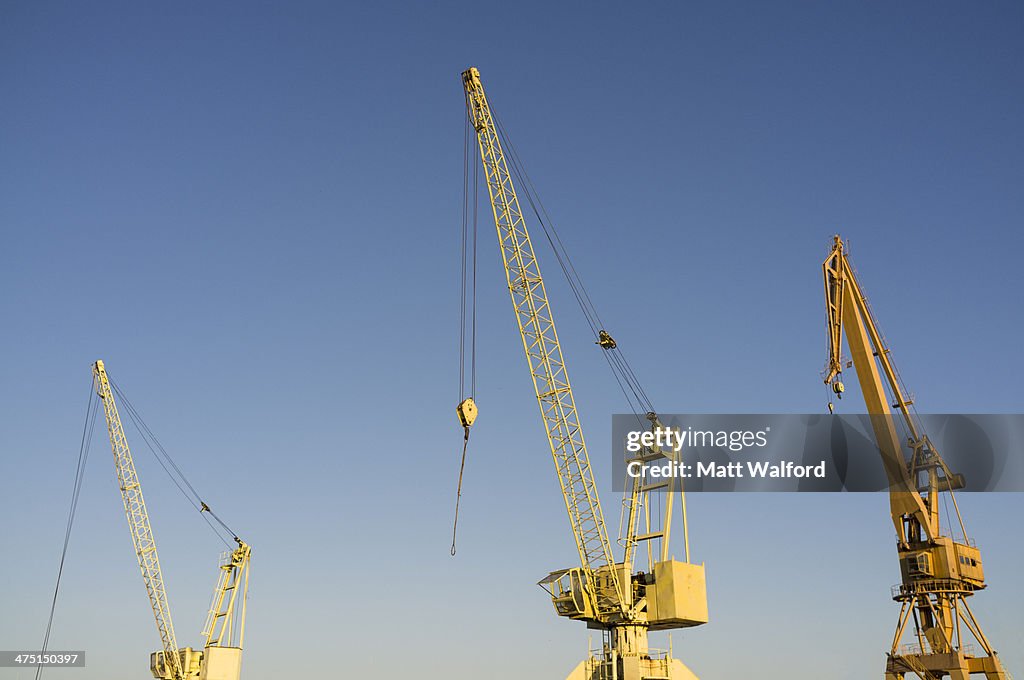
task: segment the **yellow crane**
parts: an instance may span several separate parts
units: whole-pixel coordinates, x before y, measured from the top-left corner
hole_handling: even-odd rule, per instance
[[[205,639],[203,652],[190,647],[178,648],[155,541],[138,476],[103,361],[99,360],[93,366],[94,387],[102,403],[113,454],[118,482],[132,539],[161,640],[161,651],[151,654],[150,666],[153,676],[159,680],[185,680],[189,678],[204,680],[238,680],[240,675],[249,567],[251,548],[235,536],[237,546],[220,567],[218,580],[212,602],[202,634]],[[209,511],[209,507],[202,503],[202,511]]]
[[[968,539],[953,491],[964,486],[963,476],[952,473],[910,409],[914,402],[908,398],[841,238],[836,236],[823,268],[829,354],[824,381],[840,399],[844,391],[842,341],[845,332],[852,360],[855,369],[889,481],[891,517],[895,527],[902,583],[893,589],[893,599],[902,605],[886,667],[885,680],[903,679],[908,672],[928,680],[949,676],[952,680],[964,680],[974,673],[1001,680],[1009,677],[968,605],[967,598],[986,587],[979,549]],[[940,526],[940,494],[947,494],[957,514],[962,540],[955,540]],[[906,440],[901,442],[899,423],[905,428]]]
[[[621,543],[624,549],[623,561],[614,556],[548,297],[496,125],[476,67],[462,73],[469,121],[475,133],[513,306],[542,419],[579,557],[580,566],[555,571],[539,583],[550,595],[558,615],[585,622],[589,628],[602,631],[603,645],[569,675],[570,680],[636,680],[660,678],[687,680],[697,677],[670,653],[658,652],[648,647],[648,631],[696,626],[708,621],[704,565],[690,563],[687,539],[686,562],[675,561],[668,552],[673,505],[671,499],[681,491],[667,482],[635,478],[624,493]],[[477,415],[475,404],[469,398],[458,405],[459,419],[467,430]],[[647,542],[648,564],[645,571],[633,572],[637,545]],[[675,454],[650,447],[638,454],[647,461]],[[663,515],[652,511],[652,494],[666,492]],[[601,330],[597,344],[607,351],[617,346],[611,336]],[[647,414],[652,427],[663,427],[654,413]],[[685,506],[681,503],[685,533]]]

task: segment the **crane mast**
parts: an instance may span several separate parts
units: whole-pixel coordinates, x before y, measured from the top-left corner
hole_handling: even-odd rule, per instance
[[[968,540],[952,491],[965,486],[963,476],[951,472],[911,411],[912,401],[907,396],[840,236],[835,237],[831,251],[823,264],[829,356],[824,380],[840,399],[844,391],[842,341],[844,333],[889,481],[891,517],[896,531],[902,583],[893,589],[893,599],[902,605],[887,663],[885,680],[901,680],[910,672],[925,680],[949,677],[955,680],[966,680],[971,674],[984,674],[986,678],[1004,680],[1008,677],[965,599],[985,587],[980,551]],[[948,492],[960,523],[962,543],[943,533],[939,516],[940,492]],[[914,622],[913,643],[902,644],[912,618]],[[970,634],[982,649],[977,656],[965,641]],[[897,425],[901,421],[908,436],[903,443]],[[910,450],[909,460],[904,452],[904,444]]]
[[[704,566],[688,563],[678,562],[668,556],[669,518],[672,509],[671,486],[666,515],[659,528],[647,504],[649,493],[666,490],[662,485],[637,478],[625,494],[625,560],[615,561],[573,394],[544,283],[504,153],[498,130],[476,67],[462,73],[469,122],[475,130],[509,290],[536,397],[579,556],[580,567],[555,571],[539,583],[550,594],[557,613],[603,631],[604,649],[577,665],[569,680],[640,680],[644,678],[667,678],[671,680],[696,680],[696,676],[670,654],[658,655],[648,648],[647,631],[689,627],[708,622]],[[637,544],[648,540],[649,572],[632,573]],[[654,559],[650,541],[662,540],[660,560]],[[647,448],[640,454],[654,460],[668,454]],[[615,348],[615,342],[602,331],[599,346]],[[463,426],[470,427],[463,408],[473,400],[466,400],[458,408]],[[647,415],[653,426],[661,426],[654,413]]]

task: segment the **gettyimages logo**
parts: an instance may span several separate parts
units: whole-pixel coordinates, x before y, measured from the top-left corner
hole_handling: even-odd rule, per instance
[[[900,473],[914,456],[914,447],[900,420],[891,416],[801,414],[661,414],[654,428],[631,415],[614,415],[612,433],[613,479],[616,491],[631,487],[636,479],[673,478],[683,480],[686,491],[784,491],[847,492],[886,491],[897,486],[915,489],[927,480]],[[1024,414],[944,414],[920,416],[930,447],[939,454],[952,475],[963,478],[965,491],[1024,491]],[[885,455],[878,446],[879,432],[899,432],[902,449],[896,454]]]
[[[694,429],[691,425],[685,428],[658,426],[650,430],[633,430],[628,432],[626,439],[626,452],[631,453],[639,453],[645,448],[668,449],[678,454],[683,448],[722,448],[734,452],[739,452],[750,447],[767,447],[770,425],[758,431],[744,430],[710,430]]]

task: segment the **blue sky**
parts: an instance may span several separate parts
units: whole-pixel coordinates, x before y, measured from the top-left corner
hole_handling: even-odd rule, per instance
[[[255,547],[245,668],[249,680],[324,672],[387,677],[562,677],[585,653],[588,631],[556,616],[536,580],[572,562],[574,552],[503,281],[493,230],[481,222],[478,399],[482,411],[469,449],[458,558],[447,555],[461,432],[456,422],[459,235],[464,107],[459,72],[475,64],[603,317],[662,412],[819,412],[825,409],[820,268],[832,233],[843,232],[904,377],[923,412],[1020,412],[1021,269],[1024,159],[1024,9],[1013,3],[516,3],[306,3],[186,6],[7,2],[0,10],[0,217],[3,241],[0,351],[8,360],[0,398],[0,504],[5,550],[0,565],[0,648],[34,647],[45,626],[93,363],[99,357],[211,505]],[[689,500],[694,558],[707,562],[712,624],[673,637],[674,650],[702,677],[859,678],[880,672],[898,610],[887,595],[898,574],[885,496],[693,495]],[[131,550],[106,442],[97,437],[87,473],[51,644],[89,650],[82,680],[143,675],[157,637]],[[136,443],[180,643],[196,643],[213,583],[219,544]],[[1024,636],[1019,625],[1022,496],[963,497],[966,521],[983,550],[991,589],[975,598],[975,610],[1011,672],[1024,673]],[[609,415],[625,407],[548,252],[540,254],[611,524],[619,506],[607,475]]]

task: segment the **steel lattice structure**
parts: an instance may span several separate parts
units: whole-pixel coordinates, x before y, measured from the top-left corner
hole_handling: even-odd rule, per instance
[[[468,114],[476,131],[510,294],[541,413],[582,565],[592,580],[594,571],[615,563],[573,395],[544,284],[489,105],[480,80],[479,71],[473,67],[463,74]],[[613,571],[616,596],[615,601],[603,599],[597,606],[602,611],[618,609],[623,599],[622,587]]]
[[[161,640],[165,661],[174,677],[183,676],[165,587],[157,553],[157,549],[138,477],[103,362],[98,360],[93,367],[95,389],[102,402],[113,453],[120,491],[134,546]]]

